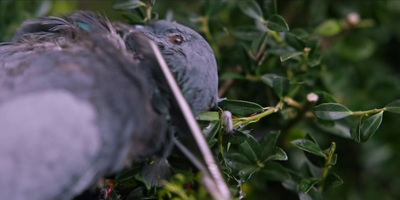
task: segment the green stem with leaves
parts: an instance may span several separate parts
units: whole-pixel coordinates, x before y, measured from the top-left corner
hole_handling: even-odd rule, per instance
[[[271,34],[271,35],[279,44],[284,45],[287,43],[280,37],[276,31],[268,30],[268,33]]]
[[[333,160],[332,159],[334,158],[336,147],[336,143],[332,141],[331,146],[329,150],[329,153],[327,157],[325,157],[325,165],[323,169],[321,180],[322,184],[320,184],[319,189],[320,190],[322,191],[324,189],[325,181],[327,177],[332,166],[332,164],[331,164]]]
[[[152,6],[149,1],[148,5],[147,3],[145,3],[141,2],[143,7],[144,7],[145,11],[145,17],[143,21],[146,23],[150,21],[151,19],[152,10]]]
[[[234,119],[233,127],[236,127],[244,124],[253,123],[258,121],[262,118],[271,114],[275,113],[279,110],[280,110],[282,106],[282,102],[280,102],[274,107],[270,107],[264,108],[264,111],[255,115],[248,117],[239,118],[235,120]]]
[[[351,115],[355,116],[366,115],[375,114],[386,110],[386,108],[382,108],[380,109],[373,109],[365,111],[359,111],[351,112]]]

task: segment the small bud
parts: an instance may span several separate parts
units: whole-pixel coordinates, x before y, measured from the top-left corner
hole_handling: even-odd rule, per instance
[[[309,93],[307,96],[307,100],[310,102],[314,102],[313,103],[318,101],[319,98],[317,94],[313,93]]]
[[[347,16],[347,20],[351,25],[355,25],[359,23],[360,21],[360,17],[358,13],[352,12],[351,14],[350,12]]]
[[[233,126],[232,115],[230,111],[224,111],[221,116],[224,129],[226,133],[230,133],[233,132]]]

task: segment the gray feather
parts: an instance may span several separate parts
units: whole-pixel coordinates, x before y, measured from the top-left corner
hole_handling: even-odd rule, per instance
[[[26,31],[18,37],[17,42],[0,45],[0,106],[2,110],[0,113],[2,142],[12,145],[3,147],[0,159],[15,160],[17,162],[8,162],[1,167],[0,176],[0,192],[3,198],[11,200],[29,199],[36,200],[68,199],[80,193],[98,178],[122,169],[128,158],[139,159],[154,153],[162,144],[166,125],[164,117],[157,114],[151,106],[147,80],[141,76],[141,69],[137,67],[131,56],[121,48],[122,41],[109,26],[110,23],[103,23],[107,19],[91,16],[98,21],[97,26],[88,26],[96,31],[90,34],[70,23],[72,19],[58,20],[52,17],[34,22],[45,26],[48,32],[33,33]],[[75,111],[82,105],[91,105],[82,108],[83,115]],[[45,138],[39,139],[45,134],[50,134],[49,141]],[[71,37],[70,33],[78,34],[78,37]],[[48,170],[49,166],[54,167],[54,172]],[[30,149],[20,150],[20,145]],[[63,91],[62,95],[52,91]],[[85,149],[96,144],[95,148]],[[151,124],[154,129],[148,129]],[[8,154],[12,149],[13,155]],[[67,97],[72,95],[72,100]]]
[[[16,33],[12,42],[0,44],[0,140],[8,145],[0,146],[0,158],[10,162],[0,163],[0,193],[3,198],[11,200],[24,199],[38,200],[69,199],[79,194],[98,178],[122,169],[127,159],[140,160],[146,157],[155,156],[155,164],[142,170],[150,182],[155,183],[168,174],[168,165],[166,160],[173,146],[174,131],[171,127],[173,113],[170,103],[171,99],[157,80],[147,66],[156,64],[144,46],[140,46],[137,35],[144,34],[158,45],[185,97],[195,114],[214,106],[218,99],[217,94],[218,82],[216,62],[211,48],[205,40],[195,31],[174,22],[158,21],[140,29],[126,24],[109,22],[107,18],[88,12],[77,12],[68,16],[60,17],[47,17],[25,22]],[[186,41],[180,45],[173,44],[168,38],[172,34],[180,34]],[[19,173],[27,173],[26,177],[22,180]],[[33,191],[41,188],[47,190]]]
[[[97,113],[91,105],[77,98],[67,91],[59,90],[48,90],[43,92],[23,95],[0,105],[0,124],[1,130],[0,139],[3,143],[0,147],[0,155],[2,162],[0,162],[0,187],[3,188],[1,196],[6,199],[48,199],[71,199],[78,189],[88,187],[97,175],[97,166],[93,165],[98,156],[101,147],[100,134],[95,122]],[[41,185],[44,183],[58,183],[52,184]],[[62,192],[66,195],[59,196]],[[41,189],[46,186],[46,190]]]

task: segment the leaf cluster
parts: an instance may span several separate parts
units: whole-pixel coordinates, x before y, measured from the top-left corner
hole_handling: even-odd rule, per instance
[[[398,188],[398,166],[400,159],[395,153],[400,150],[397,126],[400,110],[400,85],[398,65],[399,30],[400,4],[395,1],[369,1],[365,2],[323,1],[232,0],[181,1],[126,0],[116,0],[112,8],[124,11],[124,16],[129,22],[144,23],[160,18],[173,19],[195,29],[208,40],[214,51],[219,65],[220,81],[220,96],[228,98],[220,102],[217,109],[198,114],[198,122],[235,198],[244,199],[400,199]],[[145,184],[140,174],[140,166],[122,172],[114,178],[114,188],[108,199],[210,199],[200,180],[201,175],[184,156],[174,152],[169,161],[173,168],[171,177],[162,188],[155,188]],[[12,31],[23,18],[35,16],[35,11],[24,12],[20,9],[13,17],[0,11],[3,21],[0,28],[4,40],[10,37]],[[1,2],[1,9],[8,8],[9,1]],[[31,6],[17,1],[22,9]],[[40,8],[41,2],[30,8]]]

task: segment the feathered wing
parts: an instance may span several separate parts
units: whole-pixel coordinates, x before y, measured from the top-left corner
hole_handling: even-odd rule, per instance
[[[120,38],[113,38],[114,32],[109,30],[107,19],[100,18],[97,26],[93,26],[93,22],[82,20],[80,26],[70,18],[50,18],[35,21],[27,25],[34,28],[22,27],[21,31],[15,38],[15,43],[0,44],[0,137],[1,141],[0,150],[0,193],[2,198],[12,200],[26,199],[37,200],[70,199],[84,190],[98,177],[122,168],[129,154],[137,159],[150,153],[147,149],[157,149],[163,139],[163,118],[158,117],[149,103],[149,95],[147,91],[147,82],[140,74],[140,70],[136,67],[130,56],[126,55],[121,46]],[[92,33],[82,28],[87,21],[89,30],[97,30]],[[154,123],[155,129],[147,130],[150,123]]]

